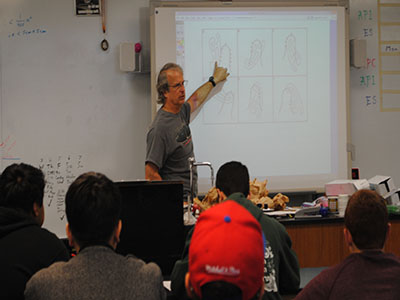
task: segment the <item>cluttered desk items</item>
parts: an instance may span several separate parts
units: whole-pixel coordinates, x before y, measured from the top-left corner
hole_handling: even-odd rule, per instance
[[[315,205],[317,206],[305,207],[301,208],[296,211],[295,216],[296,219],[301,218],[321,218],[322,216],[320,212],[321,208],[319,205]]]

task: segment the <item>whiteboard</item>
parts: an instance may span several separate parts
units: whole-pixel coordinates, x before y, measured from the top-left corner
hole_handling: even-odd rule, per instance
[[[103,173],[115,181],[144,178],[145,135],[150,119],[150,77],[145,74],[130,74],[119,71],[119,42],[143,42],[145,51],[149,52],[147,36],[148,28],[148,1],[112,0],[107,2],[106,18],[107,30],[103,36],[100,16],[77,17],[74,12],[74,1],[34,0],[15,1],[3,0],[0,4],[0,89],[1,117],[0,128],[1,170],[13,163],[24,162],[43,169],[47,182],[45,200],[45,226],[59,236],[65,236],[65,224],[64,197],[69,184],[81,173],[91,170]],[[100,43],[106,37],[111,47],[105,52],[100,47]]]
[[[229,78],[215,89],[198,114],[191,122],[196,161],[210,161],[216,170],[225,162],[231,160],[241,161],[247,166],[252,177],[261,180],[268,179],[268,189],[275,192],[302,191],[323,191],[326,182],[348,176],[347,144],[347,97],[348,79],[347,50],[347,12],[340,2],[328,7],[319,2],[290,1],[283,3],[233,3],[229,5],[201,2],[196,6],[191,2],[163,3],[150,9],[154,20],[152,46],[152,78],[156,77],[158,71],[166,61],[176,62],[183,67],[185,77],[188,81],[186,92],[188,96],[212,74],[215,61],[228,68]],[[199,193],[205,193],[209,187],[209,170],[199,169]]]
[[[400,187],[400,162],[399,158],[400,140],[400,76],[400,29],[395,26],[380,26],[380,24],[391,23],[400,24],[400,0],[350,0],[350,39],[365,39],[367,43],[367,57],[366,68],[358,69],[352,68],[350,72],[351,76],[350,96],[351,120],[351,133],[353,148],[353,157],[352,166],[360,169],[360,177],[368,179],[376,175],[392,176],[395,186]],[[385,89],[390,89],[390,93],[384,93]],[[394,34],[387,36],[392,29]],[[393,73],[390,77],[385,73]]]

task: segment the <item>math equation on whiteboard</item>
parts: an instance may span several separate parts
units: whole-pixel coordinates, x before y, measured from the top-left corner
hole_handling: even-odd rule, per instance
[[[69,186],[83,172],[84,166],[84,159],[83,155],[78,154],[76,155],[59,155],[55,157],[44,157],[39,159],[39,168],[44,172],[46,183],[43,203],[46,205],[46,209],[50,210],[50,214],[57,214],[58,218],[63,221],[65,217],[65,196]]]

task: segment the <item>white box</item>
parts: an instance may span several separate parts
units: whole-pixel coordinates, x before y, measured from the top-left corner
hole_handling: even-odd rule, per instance
[[[366,40],[355,39],[351,39],[353,40],[350,40],[350,65],[357,68],[364,68],[368,66],[366,66],[367,56],[366,52],[367,46]]]
[[[120,43],[120,69],[121,71],[130,72],[135,71],[136,67],[134,44],[134,43],[127,42],[124,42]]]
[[[348,179],[350,180],[335,180],[325,184],[325,192],[327,196],[337,196],[341,194],[351,195],[358,190],[365,189],[370,189],[370,185],[368,181],[365,179],[352,180]]]
[[[368,180],[370,184],[370,188],[375,191],[379,194],[383,196],[396,189],[395,185],[391,177],[389,176],[375,175],[377,176],[375,176]]]
[[[387,203],[390,205],[395,205],[399,206],[400,204],[400,189],[396,189],[398,190],[393,190],[382,197],[387,201]]]

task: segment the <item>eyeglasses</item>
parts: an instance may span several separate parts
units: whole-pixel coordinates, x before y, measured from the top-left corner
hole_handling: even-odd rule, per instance
[[[177,90],[182,87],[186,87],[188,81],[186,80],[183,81],[172,86],[168,86],[170,87],[176,90]]]

